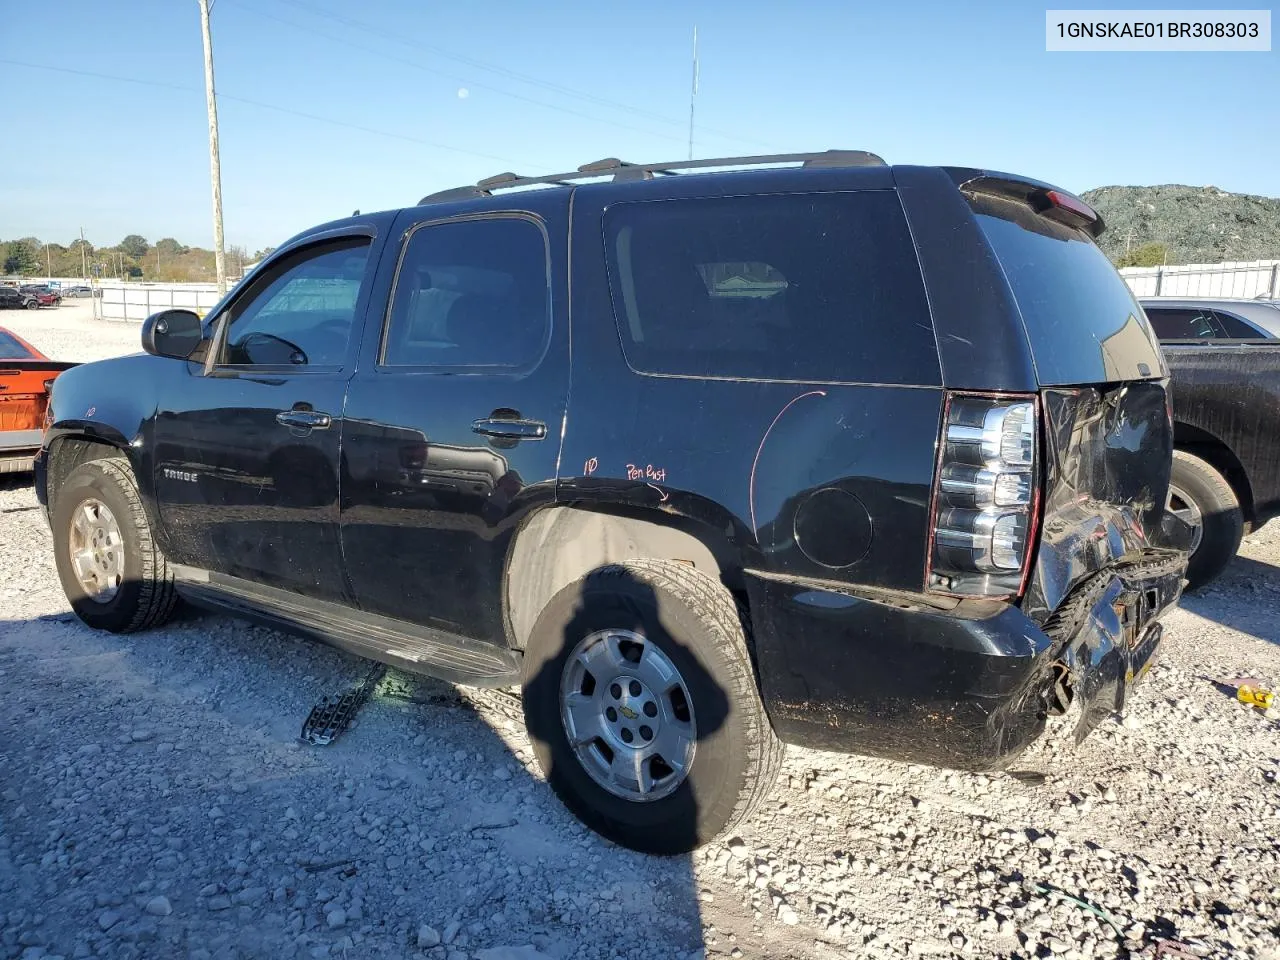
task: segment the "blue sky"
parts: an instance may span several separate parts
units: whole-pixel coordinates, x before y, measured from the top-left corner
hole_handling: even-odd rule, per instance
[[[697,157],[836,147],[872,149],[891,162],[983,166],[1027,174],[1079,191],[1106,184],[1184,183],[1280,197],[1280,53],[1046,54],[1043,5],[1018,4],[689,2],[436,4],[410,0],[215,0],[212,18],[220,105],[224,207],[228,245],[268,246],[314,223],[352,212],[408,205],[425,193],[506,170],[554,173],[606,155],[647,160],[679,159],[687,153],[691,31],[698,25],[701,68],[694,150]],[[0,46],[0,88],[8,92],[7,131],[0,141],[0,236],[70,241],[83,225],[91,243],[111,245],[130,231],[209,247],[212,237],[200,30],[196,0],[51,0],[43,4],[6,4],[4,34],[24,41]],[[145,84],[15,65],[4,60],[139,80]]]

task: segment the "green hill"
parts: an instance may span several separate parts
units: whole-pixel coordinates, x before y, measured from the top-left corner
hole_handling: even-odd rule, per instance
[[[1099,243],[1105,252],[1116,262],[1146,244],[1162,244],[1167,250],[1168,264],[1205,263],[1280,258],[1280,199],[1226,192],[1211,186],[1160,185],[1156,186],[1108,186],[1086,191],[1081,197],[1101,214],[1108,226]]]

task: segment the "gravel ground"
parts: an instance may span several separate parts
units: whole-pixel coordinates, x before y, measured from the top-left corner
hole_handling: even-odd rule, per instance
[[[1124,721],[1107,723],[1079,748],[1038,750],[1015,764],[1015,775],[982,776],[799,750],[790,751],[782,781],[764,811],[737,835],[687,858],[658,860],[615,848],[576,824],[539,780],[512,693],[472,693],[390,671],[354,728],[331,747],[307,747],[296,738],[311,705],[361,679],[369,664],[323,646],[215,615],[189,614],[166,628],[128,637],[90,632],[70,616],[50,560],[50,536],[24,477],[0,488],[0,788],[0,957],[428,957],[449,960],[650,957],[1151,956],[1160,937],[1191,943],[1197,956],[1280,958],[1280,721],[1225,696],[1210,680],[1248,674],[1280,687],[1280,524],[1250,536],[1229,575],[1170,616],[1162,660],[1139,690]],[[87,359],[135,350],[137,327],[91,322],[86,304],[0,319],[55,358]]]

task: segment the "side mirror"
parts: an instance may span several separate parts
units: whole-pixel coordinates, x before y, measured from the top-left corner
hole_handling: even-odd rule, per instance
[[[186,360],[202,340],[203,333],[200,319],[196,313],[183,309],[169,309],[152,314],[144,321],[141,332],[142,348],[151,355]]]

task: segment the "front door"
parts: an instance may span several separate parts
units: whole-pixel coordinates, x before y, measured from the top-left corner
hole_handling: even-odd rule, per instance
[[[190,377],[181,396],[168,398],[155,420],[155,490],[173,561],[321,598],[342,599],[346,594],[338,532],[339,445],[344,394],[352,371],[367,298],[365,278],[372,270],[369,235],[337,237],[305,245],[283,257],[213,318],[214,339],[204,366],[189,361]]]
[[[407,212],[392,233],[403,238],[394,275],[378,277],[389,305],[382,330],[370,323],[358,373],[350,385],[344,414],[342,536],[347,571],[357,601],[365,610],[483,640],[502,641],[503,566],[516,525],[534,506],[553,499],[562,424],[568,392],[568,336],[563,279],[567,233],[564,196],[529,204],[537,211],[429,221],[429,208]]]

